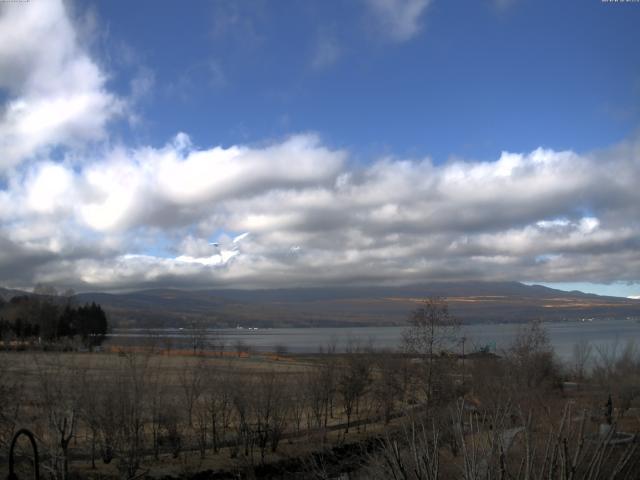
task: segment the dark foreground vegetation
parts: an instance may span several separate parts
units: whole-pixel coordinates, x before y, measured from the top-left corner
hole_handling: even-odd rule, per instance
[[[59,296],[55,290],[48,289],[40,293],[13,296],[9,301],[5,301],[0,298],[0,341],[4,345],[19,345],[25,348],[38,346],[49,348],[64,348],[71,349],[79,345],[90,348],[100,345],[104,339],[108,329],[107,316],[102,307],[93,302],[85,305],[75,305],[72,299],[72,293]]]
[[[79,478],[211,478],[498,479],[638,479],[640,468],[640,454],[635,433],[640,426],[640,355],[631,342],[623,348],[597,348],[578,342],[571,363],[561,366],[555,358],[544,329],[537,322],[524,327],[511,346],[499,356],[485,352],[454,356],[446,350],[459,332],[443,301],[427,300],[413,313],[402,352],[378,351],[353,341],[346,353],[338,353],[327,347],[314,356],[250,355],[212,350],[206,345],[198,345],[188,356],[156,347],[135,352],[95,353],[29,351],[0,353],[0,465],[6,465],[8,445],[16,429],[27,427],[35,434],[40,450],[41,477],[58,479]],[[22,478],[29,478],[33,467],[29,448],[20,442],[18,465]]]

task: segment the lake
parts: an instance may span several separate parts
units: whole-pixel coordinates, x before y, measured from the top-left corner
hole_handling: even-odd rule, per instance
[[[226,349],[233,350],[237,342],[242,342],[256,351],[275,351],[278,346],[292,353],[316,353],[321,347],[326,350],[329,345],[335,344],[337,351],[344,351],[350,341],[362,345],[371,343],[375,348],[396,349],[401,346],[404,327],[354,327],[352,328],[317,328],[223,329],[207,330],[206,334],[211,341],[223,340]],[[599,346],[611,349],[616,345],[620,350],[628,340],[640,341],[640,323],[631,319],[620,319],[598,320],[575,322],[556,322],[544,324],[557,355],[562,359],[570,359],[573,347],[578,341],[589,341],[594,347]],[[486,346],[498,353],[509,345],[523,325],[517,324],[475,324],[462,326],[459,335],[465,337],[465,351],[470,352]],[[115,329],[108,339],[108,343],[126,345],[143,344],[154,338],[163,343],[165,338],[171,339],[172,345],[179,348],[188,347],[191,343],[192,333],[187,329]]]

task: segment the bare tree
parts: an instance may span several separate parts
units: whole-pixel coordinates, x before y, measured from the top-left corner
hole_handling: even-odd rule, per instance
[[[203,393],[205,373],[205,363],[201,360],[193,365],[185,358],[179,373],[179,383],[182,395],[182,403],[187,415],[187,424],[190,429],[193,425],[193,410],[198,400]]]
[[[135,477],[140,467],[144,451],[145,402],[146,403],[149,357],[141,355],[126,355],[120,366],[115,384],[116,388],[114,400],[117,406],[118,436],[119,458],[118,467],[122,475],[129,479]]]
[[[166,392],[166,376],[162,364],[154,366],[156,367],[149,371],[147,378],[148,400],[145,404],[147,410],[146,416],[151,432],[152,447],[154,458],[158,461],[162,428],[162,420],[163,412],[167,409]]]
[[[0,354],[0,404],[4,406],[0,411],[0,446],[3,450],[7,450],[14,433],[17,425],[21,418],[24,406],[24,381],[22,376],[11,375],[10,371],[9,358],[14,359],[4,354]]]
[[[309,409],[307,413],[307,428],[314,426],[317,428],[321,428],[325,402],[326,392],[321,383],[318,381],[321,377],[319,370],[314,370],[307,373],[304,384],[308,390],[305,393],[305,397],[307,397],[309,405]]]
[[[237,376],[233,379],[232,394],[232,401],[235,413],[235,421],[237,437],[236,448],[230,451],[232,456],[236,456],[241,445],[244,450],[244,456],[253,459],[254,438],[252,430],[251,407],[252,392],[250,390],[251,387],[246,380]]]
[[[620,413],[624,414],[631,406],[634,399],[640,396],[640,353],[634,340],[630,339],[621,350],[617,341],[611,344],[597,345],[592,376],[596,383],[603,385],[615,397]]]
[[[264,463],[267,446],[270,446],[272,452],[276,451],[285,428],[288,410],[288,404],[284,390],[284,385],[280,376],[272,371],[260,375],[253,383],[254,394],[251,399],[254,434],[260,451],[261,462]]]
[[[146,410],[148,369],[148,357],[144,355],[127,354],[117,359],[117,363],[108,376],[101,378],[100,392],[94,413],[96,425],[99,435],[99,442],[104,463],[109,463],[114,459],[118,460],[117,467],[121,476],[128,479],[136,476],[140,468],[144,452],[144,428],[147,422]]]
[[[179,414],[180,410],[180,406],[174,397],[168,395],[165,400],[166,409],[161,413],[159,421],[162,429],[163,434],[161,438],[163,444],[165,443],[169,446],[172,456],[174,459],[179,457],[183,447],[183,442],[184,432],[182,423],[182,419]]]
[[[287,386],[287,391],[289,394],[289,400],[291,413],[295,427],[295,431],[298,435],[301,430],[301,426],[305,413],[308,409],[308,388],[305,384],[307,377],[298,374],[293,380],[292,378]]]
[[[305,384],[308,388],[306,396],[309,403],[309,412],[314,422],[309,421],[308,423],[315,423],[315,428],[322,428],[326,430],[331,413],[336,386],[336,364],[333,358],[328,357],[323,364],[318,365],[316,368],[308,372]]]
[[[345,360],[338,374],[337,390],[342,400],[343,409],[347,420],[344,433],[348,433],[352,416],[359,413],[359,404],[361,399],[370,383],[371,370],[371,366],[369,357],[357,350],[348,353]]]
[[[194,422],[193,429],[196,437],[196,441],[201,459],[205,457],[208,444],[209,414],[209,404],[204,394],[200,394],[196,400],[193,411]]]
[[[71,369],[61,364],[58,359],[53,363],[49,365],[44,364],[34,357],[36,361],[41,405],[46,415],[49,437],[52,441],[49,458],[46,467],[55,478],[67,479],[69,474],[69,451],[70,443],[75,434],[80,410],[80,397],[76,382],[82,378],[82,371],[78,369]]]
[[[97,403],[93,413],[94,420],[98,428],[98,442],[102,459],[105,464],[109,464],[116,455],[118,434],[117,407],[112,400],[116,391],[116,387],[113,378],[102,379],[101,390],[101,394],[97,398]]]
[[[372,392],[376,405],[377,410],[382,414],[385,424],[389,423],[392,417],[398,401],[402,399],[403,391],[402,380],[403,360],[389,355],[382,354],[373,357],[375,368],[378,375],[374,379],[372,385]]]
[[[209,348],[208,334],[205,322],[201,320],[197,320],[192,322],[188,331],[189,335],[190,342],[194,355],[200,354],[204,351]]]
[[[404,436],[400,440],[387,437],[382,441],[381,450],[379,454],[371,459],[371,465],[368,470],[369,478],[390,478],[408,480],[440,480],[440,442],[439,431],[435,429],[429,430],[422,425],[418,426],[411,424],[410,428],[404,431]]]
[[[621,418],[627,410],[631,407],[634,400],[640,396],[640,352],[637,345],[633,339],[629,339],[616,363],[616,371],[617,377],[616,388],[619,400],[618,403]]]
[[[187,417],[185,426],[190,436],[195,437],[201,458],[204,458],[207,445],[207,432],[209,424],[208,407],[204,393],[205,387],[206,365],[203,359],[199,359],[194,365],[188,359],[184,359],[181,367],[179,371],[180,401]]]
[[[512,479],[535,480],[622,479],[637,478],[637,468],[640,461],[637,444],[630,442],[625,446],[615,445],[613,429],[598,438],[590,437],[585,428],[586,412],[582,412],[575,418],[569,406],[559,410],[548,426],[530,411],[520,413],[520,425],[513,427],[508,425],[509,407],[491,418],[481,418],[476,414],[466,411],[463,402],[458,402],[452,413],[456,442],[460,447],[460,460],[457,464],[450,460],[444,463],[442,448],[444,431],[437,424],[428,422],[412,423],[396,438],[389,436],[382,442],[380,452],[371,457],[366,473],[368,478],[374,479],[433,480],[444,478],[464,480],[503,480]]]
[[[100,417],[97,413],[100,407],[100,403],[105,394],[103,391],[103,379],[95,378],[95,376],[88,374],[84,374],[79,382],[80,392],[80,416],[87,431],[90,436],[91,454],[91,461],[92,469],[96,469],[96,459],[100,430]]]
[[[405,348],[408,352],[420,355],[425,357],[425,371],[423,377],[427,406],[431,401],[434,394],[433,389],[437,363],[436,355],[442,352],[446,347],[450,347],[455,344],[455,339],[460,327],[459,322],[450,315],[447,302],[440,298],[428,298],[420,301],[418,307],[412,313],[409,320],[410,327],[404,332],[403,338]]]
[[[221,371],[210,369],[207,376],[207,383],[205,394],[208,406],[209,419],[211,426],[211,430],[212,446],[214,453],[218,453],[219,443],[225,439],[228,428],[229,430],[233,406],[233,394],[232,390],[234,385],[233,378],[236,373],[232,366],[228,365]]]
[[[512,381],[514,386],[530,388],[538,387],[545,383],[551,386],[559,382],[559,366],[554,356],[547,332],[541,322],[534,321],[519,330],[507,352],[508,358],[511,364]]]
[[[593,347],[587,339],[580,339],[573,347],[571,361],[571,372],[577,380],[581,381],[585,379],[586,370],[593,352]]]

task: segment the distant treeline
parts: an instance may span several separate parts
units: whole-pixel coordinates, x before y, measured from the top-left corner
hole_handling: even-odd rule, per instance
[[[41,342],[55,342],[60,340],[77,338],[87,347],[93,347],[101,344],[108,330],[108,323],[107,316],[101,306],[94,303],[78,306],[72,304],[70,298],[66,297],[34,295],[23,295],[14,297],[7,302],[0,299],[0,337],[3,341],[36,339]]]

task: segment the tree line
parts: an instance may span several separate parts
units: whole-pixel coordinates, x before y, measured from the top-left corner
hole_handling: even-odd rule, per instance
[[[80,340],[85,347],[90,348],[101,344],[108,331],[108,320],[105,312],[100,305],[94,303],[83,305],[74,305],[69,296],[37,295],[22,295],[11,298],[8,302],[0,301],[0,339],[6,344],[12,340],[51,343],[58,342],[65,339],[69,340],[76,339]]]

